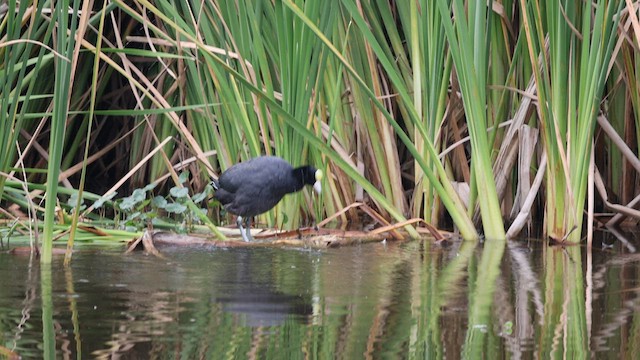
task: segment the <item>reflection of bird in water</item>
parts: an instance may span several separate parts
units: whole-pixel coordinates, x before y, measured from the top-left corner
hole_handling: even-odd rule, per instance
[[[211,184],[215,191],[214,197],[231,213],[237,215],[237,225],[244,240],[248,242],[252,239],[250,228],[251,218],[271,209],[287,194],[299,191],[306,185],[312,185],[317,193],[321,192],[322,171],[310,166],[305,166],[294,168],[285,160],[274,156],[261,156],[232,166],[222,173],[218,180],[214,180]],[[243,230],[243,218],[246,230]]]
[[[260,249],[234,249],[226,253],[233,256],[233,262],[226,261],[227,265],[219,281],[218,292],[215,296],[214,302],[222,304],[225,312],[243,315],[244,326],[271,326],[280,325],[289,320],[308,322],[313,312],[313,307],[309,296],[297,295],[310,293],[303,283],[301,287],[296,287],[297,294],[288,294],[278,289],[282,284],[278,283],[267,274],[273,273],[273,263],[279,263],[278,259],[273,259],[277,255],[273,251]],[[296,256],[288,258],[293,260]]]
[[[232,313],[244,315],[243,321],[243,326],[273,326],[282,325],[285,321],[293,319],[297,321],[306,322],[312,313],[312,306],[302,296],[288,295],[282,293],[270,291],[266,286],[262,288],[252,288],[250,293],[246,293],[239,296],[232,296],[219,298],[215,299],[224,305],[224,310]]]

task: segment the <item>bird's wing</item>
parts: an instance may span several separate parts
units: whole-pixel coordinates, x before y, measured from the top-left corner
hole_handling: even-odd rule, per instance
[[[278,171],[274,171],[274,169],[282,169],[290,166],[287,162],[278,158],[266,157],[261,157],[248,160],[244,162],[238,163],[227,169],[219,178],[219,186],[228,191],[234,193],[242,186],[263,187],[267,184],[271,184],[272,181],[277,181],[279,174],[282,170]]]
[[[229,192],[235,193],[238,189],[243,183],[243,179],[246,178],[245,171],[250,171],[254,167],[248,162],[242,162],[232,166],[222,173],[218,180],[220,188],[224,189]]]

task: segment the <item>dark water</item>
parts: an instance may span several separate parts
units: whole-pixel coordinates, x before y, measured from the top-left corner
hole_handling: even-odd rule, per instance
[[[448,358],[635,358],[640,352],[640,309],[639,291],[640,255],[635,253],[639,243],[632,238],[627,245],[605,237],[604,244],[598,243],[591,252],[584,247],[550,247],[539,241],[434,244],[416,241],[400,244],[374,244],[323,250],[271,248],[223,249],[204,248],[163,248],[164,260],[141,253],[125,255],[115,250],[80,250],[74,257],[72,267],[65,270],[61,258],[56,258],[49,271],[41,269],[37,260],[21,255],[0,254],[0,359],[17,355],[23,358],[216,359],[267,358],[271,359]]]

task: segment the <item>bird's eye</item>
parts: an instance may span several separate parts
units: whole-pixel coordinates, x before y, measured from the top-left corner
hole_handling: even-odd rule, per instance
[[[322,170],[317,170],[315,173],[315,180],[317,181],[321,181],[323,177],[323,173]]]

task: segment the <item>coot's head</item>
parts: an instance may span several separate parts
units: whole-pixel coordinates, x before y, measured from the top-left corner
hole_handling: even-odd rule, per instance
[[[321,194],[321,181],[323,177],[323,171],[318,169],[312,166],[308,165],[295,169],[297,174],[301,177],[303,184],[312,185],[317,194]]]

